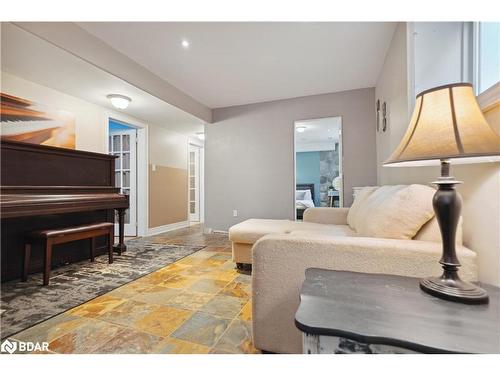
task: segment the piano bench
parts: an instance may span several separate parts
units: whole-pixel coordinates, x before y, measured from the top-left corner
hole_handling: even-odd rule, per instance
[[[57,229],[39,230],[28,233],[25,238],[24,258],[23,265],[22,281],[27,281],[31,251],[31,247],[34,242],[42,243],[44,250],[44,266],[43,285],[48,285],[50,277],[52,256],[52,247],[56,245],[84,239],[90,239],[91,246],[90,251],[90,259],[93,263],[95,254],[95,238],[99,236],[107,235],[109,239],[108,250],[108,263],[113,263],[114,223],[103,222],[105,223],[98,223]]]

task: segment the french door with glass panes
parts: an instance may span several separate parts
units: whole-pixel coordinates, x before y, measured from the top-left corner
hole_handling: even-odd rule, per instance
[[[189,147],[189,220],[192,222],[200,222],[200,147],[190,144]]]
[[[136,129],[120,131],[110,133],[109,138],[109,154],[117,156],[115,160],[115,186],[120,188],[121,193],[129,196],[129,208],[125,213],[124,228],[125,236],[137,236],[137,210],[136,206],[137,198],[137,191],[136,187],[137,183],[137,167],[136,156],[137,152],[136,135]],[[115,231],[117,234],[118,227]]]

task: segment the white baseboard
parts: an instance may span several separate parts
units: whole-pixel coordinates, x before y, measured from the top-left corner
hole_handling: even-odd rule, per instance
[[[224,234],[228,235],[229,233],[228,231],[222,230],[213,230],[212,233],[217,234]]]
[[[185,228],[189,226],[189,222],[188,221],[184,221],[182,222],[174,223],[148,229],[148,235],[155,235],[166,232],[178,229]]]
[[[228,235],[229,233],[228,231],[222,230],[213,230],[215,229],[205,227],[203,233],[206,234],[224,234]]]

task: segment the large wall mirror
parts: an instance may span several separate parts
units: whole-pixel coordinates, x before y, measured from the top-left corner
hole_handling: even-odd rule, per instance
[[[295,198],[296,220],[302,220],[304,211],[310,207],[343,207],[342,154],[342,118],[338,117],[332,117],[297,121],[294,123],[295,131]]]

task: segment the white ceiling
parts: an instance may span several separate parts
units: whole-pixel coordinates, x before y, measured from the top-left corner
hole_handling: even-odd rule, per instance
[[[189,23],[97,22],[93,23],[77,23],[81,27],[205,105],[214,108],[369,87],[374,87],[383,63],[397,23],[377,22],[344,23],[340,22],[308,23],[304,22],[270,23],[235,23],[205,22]],[[187,50],[180,45],[184,38],[191,43]]]
[[[11,24],[2,23],[1,36],[1,69],[6,72],[57,90],[101,106],[115,110],[106,97],[109,93],[116,93],[128,96],[133,99],[130,106],[122,112],[127,115],[135,117],[151,125],[158,125],[185,135],[193,135],[197,132],[203,130],[203,124],[201,120],[151,95],[57,47]]]
[[[334,148],[334,144],[339,142],[341,127],[341,117],[328,117],[330,118],[325,118],[297,121],[295,123],[295,128],[302,126],[306,128],[303,133],[296,132],[295,136],[296,152],[330,150]]]

